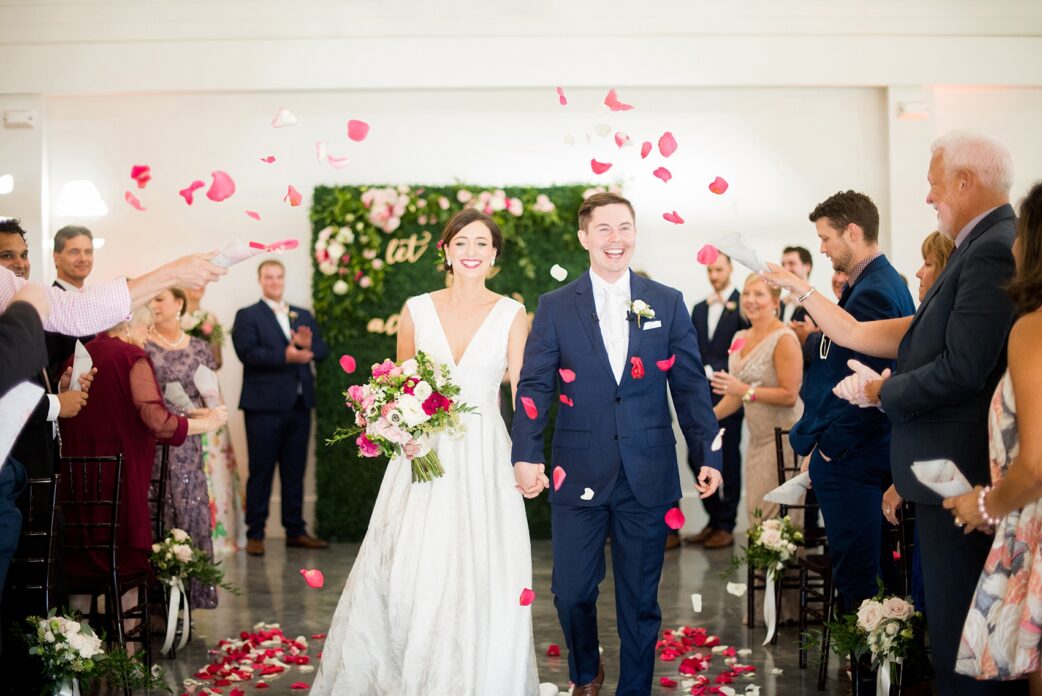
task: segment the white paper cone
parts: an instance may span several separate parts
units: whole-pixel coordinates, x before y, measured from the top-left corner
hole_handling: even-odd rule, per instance
[[[184,414],[196,408],[195,404],[191,400],[180,382],[169,382],[165,384],[164,393],[164,399],[172,404]]]
[[[77,339],[75,346],[71,377],[69,388],[70,391],[76,391],[80,390],[79,377],[89,373],[93,366],[93,364],[91,356],[83,344]]]

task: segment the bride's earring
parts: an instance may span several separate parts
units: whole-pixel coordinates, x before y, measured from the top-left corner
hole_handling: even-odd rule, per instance
[[[446,257],[445,264],[446,268],[451,267],[451,260],[447,258]]]
[[[495,266],[495,257],[493,256],[490,261],[490,266]]]

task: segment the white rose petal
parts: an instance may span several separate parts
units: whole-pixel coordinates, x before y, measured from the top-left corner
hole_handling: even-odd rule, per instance
[[[693,611],[696,613],[700,613],[702,610],[702,598],[701,594],[697,593],[693,593],[691,596]]]
[[[559,282],[563,282],[567,277],[568,273],[567,269],[564,268],[558,264],[554,264],[550,270],[550,274],[553,278]]]
[[[728,582],[726,587],[726,591],[730,594],[739,597],[744,596],[747,590],[747,585],[743,583],[732,583]]]

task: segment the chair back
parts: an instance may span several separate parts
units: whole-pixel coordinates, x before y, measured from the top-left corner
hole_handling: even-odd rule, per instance
[[[57,503],[58,473],[46,477],[30,478],[25,491],[18,501],[22,516],[22,525],[17,548],[11,562],[5,596],[18,604],[22,613],[46,616],[50,609],[56,607],[54,567],[55,563],[58,508]]]
[[[154,467],[153,471],[157,477],[151,480],[148,502],[153,529],[153,537],[157,542],[163,539],[165,535],[165,513],[166,493],[169,476],[170,445],[158,445],[158,467]]]
[[[118,535],[123,469],[123,454],[111,456],[85,457],[62,457],[59,463],[59,475],[58,500],[62,507],[64,520],[64,549],[67,558],[83,553],[102,552],[107,559],[110,569],[117,568]]]
[[[825,529],[818,525],[820,506],[810,491],[803,504],[789,505],[780,505],[780,516],[788,515],[791,509],[803,510],[803,516],[804,526],[803,530],[806,548],[816,548],[826,544]],[[793,452],[791,458],[786,457],[785,439],[789,436],[789,429],[775,428],[774,432],[776,452],[776,462],[779,485],[800,474],[802,464],[800,455]]]

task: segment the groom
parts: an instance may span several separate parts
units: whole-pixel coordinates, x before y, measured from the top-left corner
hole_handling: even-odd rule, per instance
[[[703,498],[713,494],[720,483],[721,456],[711,447],[718,430],[694,330],[680,292],[633,274],[628,267],[637,240],[633,207],[626,198],[606,192],[590,196],[579,209],[579,241],[590,254],[590,269],[577,280],[541,298],[525,350],[512,429],[514,470],[518,488],[529,498],[550,487],[544,460],[543,436],[552,402],[561,399],[553,436],[552,538],[554,558],[552,589],[569,652],[569,668],[575,696],[596,696],[605,682],[599,654],[596,601],[605,572],[604,541],[611,535],[618,626],[622,646],[618,696],[650,695],[661,614],[657,596],[668,529],[663,516],[682,497],[667,390],[668,383],[680,425],[699,471],[696,486]]]

